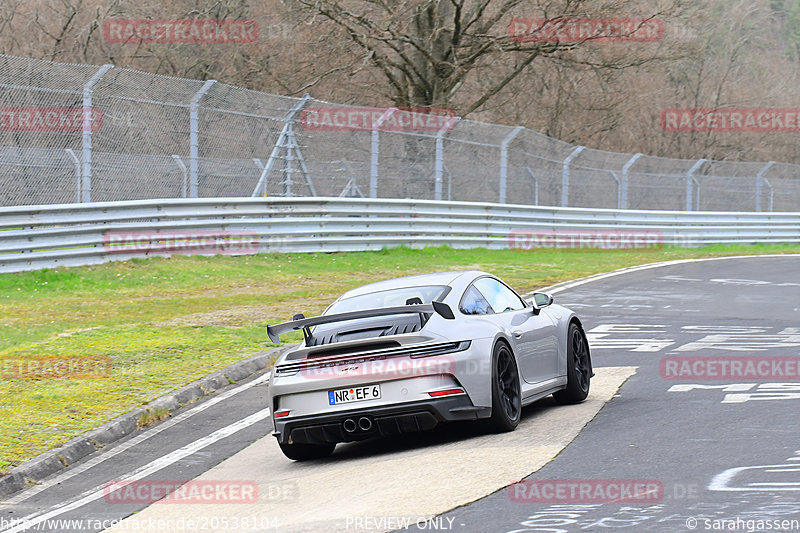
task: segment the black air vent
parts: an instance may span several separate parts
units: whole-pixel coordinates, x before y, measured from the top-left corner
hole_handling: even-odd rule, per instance
[[[308,354],[306,358],[312,358],[334,356],[345,354],[356,354],[369,351],[376,350],[399,347],[400,343],[396,341],[386,341],[341,348],[332,348],[321,350],[316,350]]]
[[[337,326],[318,326],[310,338],[306,338],[306,347],[312,347],[328,345],[334,343],[382,337],[416,332],[421,330],[424,322],[428,319],[430,315],[412,315],[394,316],[389,319],[385,317],[359,321],[357,325],[350,322],[350,327]]]

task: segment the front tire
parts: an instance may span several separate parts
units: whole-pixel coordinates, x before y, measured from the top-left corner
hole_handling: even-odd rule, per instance
[[[589,352],[588,343],[582,329],[573,321],[569,326],[567,338],[567,376],[568,380],[566,388],[554,393],[553,397],[559,404],[573,404],[582,402],[588,396],[592,371]]]
[[[302,443],[279,443],[281,450],[287,458],[297,461],[302,461],[327,458],[332,454],[336,445],[334,444],[325,444],[321,445]]]
[[[506,432],[514,430],[520,421],[521,413],[521,397],[519,376],[515,358],[509,347],[505,343],[499,342],[495,346],[492,359],[492,414],[488,422],[489,429],[496,432]]]

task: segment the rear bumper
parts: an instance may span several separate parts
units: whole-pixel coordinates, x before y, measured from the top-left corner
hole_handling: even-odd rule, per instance
[[[465,393],[457,396],[393,405],[352,410],[330,414],[301,417],[294,419],[274,419],[275,427],[274,435],[280,443],[300,443],[319,444],[358,441],[373,437],[389,437],[414,432],[432,430],[441,422],[468,420],[473,420],[490,416],[491,408],[475,407]],[[356,429],[350,432],[346,427],[352,428],[352,423],[344,424],[348,420],[355,423]],[[366,430],[359,426],[359,421],[361,426],[370,426]],[[369,423],[362,421],[365,417]]]

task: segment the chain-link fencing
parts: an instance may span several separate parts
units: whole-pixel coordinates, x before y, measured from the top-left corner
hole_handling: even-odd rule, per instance
[[[455,119],[446,113],[352,107],[306,98],[276,96],[215,82],[168,77],[110,66],[71,65],[0,55],[0,206],[190,197],[308,196],[402,198],[629,209],[758,211],[800,211],[800,166],[782,163],[685,160],[601,151],[568,144],[524,128]]]

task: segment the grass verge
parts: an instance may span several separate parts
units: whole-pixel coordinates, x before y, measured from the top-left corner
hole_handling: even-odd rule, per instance
[[[0,275],[0,456],[0,474],[50,448],[180,386],[272,346],[266,339],[264,325],[289,319],[294,312],[316,315],[341,293],[360,284],[401,275],[451,269],[482,269],[496,274],[523,292],[561,281],[639,264],[675,259],[761,253],[800,253],[800,246],[714,246],[692,249],[679,248],[611,250],[458,250],[447,248],[408,249],[400,248],[378,252],[268,255],[232,257],[180,257],[126,261],[93,266]],[[111,359],[111,371],[101,376],[65,379],[14,379],[13,363],[42,357]],[[162,414],[141,422],[151,424]]]

